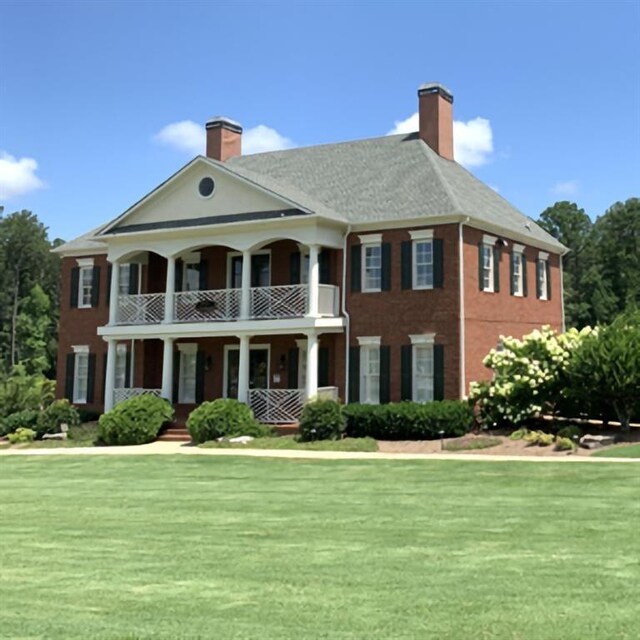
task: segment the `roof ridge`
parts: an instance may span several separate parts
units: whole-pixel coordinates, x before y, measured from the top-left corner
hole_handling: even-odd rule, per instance
[[[452,203],[456,213],[462,213],[462,208],[459,201],[443,173],[435,157],[437,155],[435,151],[431,150],[425,142],[421,139],[419,139],[419,147],[423,154],[427,159],[440,179],[440,182]]]

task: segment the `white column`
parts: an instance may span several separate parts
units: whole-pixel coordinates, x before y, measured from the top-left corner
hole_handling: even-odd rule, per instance
[[[238,381],[238,400],[244,403],[248,403],[249,397],[249,370],[250,348],[250,335],[240,335]]]
[[[163,323],[173,323],[175,288],[175,277],[176,259],[173,255],[167,258],[167,270],[164,307],[164,316]]]
[[[119,299],[119,277],[120,275],[119,262],[115,260],[112,264],[111,274],[110,291],[109,320],[109,325],[117,325]]]
[[[312,400],[317,396],[318,390],[318,334],[314,331],[307,333],[307,365],[306,376],[306,396],[307,400]]]
[[[105,375],[105,384],[104,407],[105,413],[111,410],[114,405],[114,391],[116,368],[116,360],[117,344],[115,339],[109,339],[107,342],[107,359]]]
[[[308,311],[307,315],[310,317],[318,317],[319,291],[319,245],[309,245],[309,271],[308,294]]]
[[[250,299],[251,277],[251,252],[247,250],[242,252],[243,261],[242,266],[241,293],[241,319],[248,319],[250,316]]]
[[[161,396],[166,399],[172,402],[173,388],[173,338],[163,338],[163,344],[162,382]]]

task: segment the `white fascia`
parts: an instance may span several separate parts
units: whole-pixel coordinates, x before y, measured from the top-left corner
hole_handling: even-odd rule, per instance
[[[415,241],[416,240],[428,240],[433,238],[433,233],[434,233],[433,229],[421,229],[419,230],[411,230],[409,231],[411,239]]]
[[[94,265],[94,258],[92,257],[86,257],[84,258],[80,258],[76,259],[77,265],[80,267],[93,267]]]
[[[366,336],[364,337],[357,337],[357,339],[359,346],[381,346],[381,336]]]
[[[427,334],[417,334],[409,335],[410,340],[413,345],[430,345],[434,344],[435,337],[435,333],[429,333]]]

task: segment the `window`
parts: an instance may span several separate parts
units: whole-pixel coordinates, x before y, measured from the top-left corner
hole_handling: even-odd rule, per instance
[[[251,268],[250,287],[263,287],[270,286],[271,275],[270,272],[270,250],[264,250],[251,255]],[[235,252],[228,252],[227,259],[228,287],[237,289],[242,288],[243,255]]]
[[[79,273],[78,308],[87,308],[92,306],[93,276],[93,266],[81,266]]]
[[[88,387],[89,365],[89,349],[85,346],[81,347],[74,347],[75,354],[74,369],[73,392],[73,400],[74,404],[87,404]]]
[[[197,360],[197,344],[179,344],[178,348],[180,352],[179,373],[179,403],[188,404],[194,404],[196,401],[196,382]]]
[[[422,403],[434,401],[434,334],[423,334],[421,335],[410,335],[412,345],[411,396],[413,401]]]
[[[212,196],[214,191],[215,185],[214,180],[210,177],[205,177],[200,180],[198,187],[198,190],[201,197],[206,198]]]
[[[492,292],[496,291],[496,282],[494,246],[497,240],[496,237],[485,234],[480,245],[480,267],[481,291]]]
[[[433,240],[414,240],[413,249],[413,289],[429,289],[433,288]]]
[[[198,291],[200,284],[200,264],[198,263],[188,262],[184,264],[183,273],[182,291]]]
[[[371,338],[357,338],[360,345],[360,402],[367,404],[379,404],[380,400],[380,337]]]
[[[298,377],[297,384],[299,389],[306,389],[307,357],[307,340],[302,340],[295,340],[298,348]]]
[[[549,296],[549,284],[548,261],[548,253],[540,252],[538,257],[537,266],[537,288],[538,298],[542,300],[548,300]]]
[[[119,264],[119,295],[125,295],[129,294],[130,290],[130,285],[131,271],[130,264]]]
[[[300,284],[308,284],[309,280],[309,253],[300,252]]]
[[[381,253],[381,244],[371,244],[363,246],[362,260],[363,258],[363,277],[364,279],[362,289],[363,291],[374,292],[381,291],[382,264]]]
[[[512,295],[521,297],[525,295],[525,281],[526,275],[525,270],[526,268],[523,254],[524,246],[520,245],[514,245],[511,257],[511,267],[512,271],[511,276],[511,291]]]
[[[116,348],[116,354],[115,379],[114,388],[120,389],[127,386],[127,344],[118,344]]]

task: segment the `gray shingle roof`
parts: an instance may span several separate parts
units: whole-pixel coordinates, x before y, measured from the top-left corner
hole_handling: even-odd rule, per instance
[[[304,205],[303,194],[307,194],[315,203],[320,203],[336,214],[331,217],[340,217],[352,223],[377,222],[421,218],[428,224],[428,219],[448,215],[468,216],[477,221],[483,221],[563,250],[561,244],[503,198],[455,162],[444,159],[434,152],[415,134],[401,134],[357,141],[322,145],[232,158],[225,163],[232,171],[273,179],[280,193]],[[287,194],[287,186],[293,189]]]

